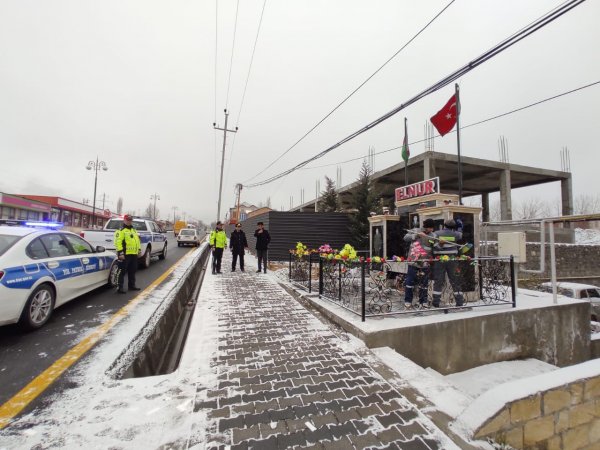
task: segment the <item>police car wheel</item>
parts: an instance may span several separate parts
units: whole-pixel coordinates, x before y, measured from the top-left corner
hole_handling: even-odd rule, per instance
[[[167,253],[167,244],[165,243],[163,250],[161,254],[159,254],[159,259],[162,260],[166,259]]]
[[[109,287],[116,287],[118,284],[118,278],[119,266],[116,262],[114,263],[113,263],[110,269],[109,274],[108,283],[107,283]]]
[[[52,313],[55,301],[55,293],[52,287],[47,284],[42,284],[35,289],[30,295],[23,310],[19,323],[24,328],[31,330],[39,328],[45,324],[49,319]]]
[[[149,247],[148,247],[145,252],[142,258],[142,266],[143,268],[147,268],[150,266],[151,258],[151,251]]]

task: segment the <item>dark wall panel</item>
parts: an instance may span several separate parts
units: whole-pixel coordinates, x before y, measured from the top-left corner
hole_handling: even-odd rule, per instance
[[[343,245],[352,241],[349,229],[349,218],[347,214],[343,213],[288,212],[271,211],[261,215],[250,218],[242,222],[242,228],[246,233],[250,249],[254,251],[256,241],[253,235],[257,227],[257,222],[262,221],[271,236],[271,243],[269,247],[269,260],[287,260],[289,256],[289,250],[295,248],[297,242],[301,242],[311,249],[316,248],[323,244],[327,243],[333,248],[341,249]],[[229,225],[226,229],[228,238],[233,228]]]

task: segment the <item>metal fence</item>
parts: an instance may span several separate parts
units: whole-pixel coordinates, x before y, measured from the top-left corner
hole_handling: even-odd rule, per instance
[[[310,254],[299,257],[291,254],[289,264],[289,280],[297,286],[310,292],[318,290],[319,296],[361,316],[363,321],[368,317],[391,315],[432,313],[499,305],[516,306],[514,270],[514,258],[489,257],[444,261],[431,261],[420,267],[415,266],[411,268],[407,262],[368,262],[364,260],[352,262],[325,258],[317,254]],[[412,300],[407,303],[407,285],[412,287]]]

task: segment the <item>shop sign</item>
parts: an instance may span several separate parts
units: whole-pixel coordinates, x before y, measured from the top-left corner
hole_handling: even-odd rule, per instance
[[[401,201],[409,199],[421,197],[427,195],[438,193],[440,192],[439,187],[439,176],[434,178],[430,179],[409,185],[401,187],[395,189],[395,201]]]

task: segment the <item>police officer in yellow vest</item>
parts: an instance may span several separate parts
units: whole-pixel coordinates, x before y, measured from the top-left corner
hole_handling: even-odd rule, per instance
[[[213,255],[212,270],[213,274],[217,273],[221,273],[221,262],[223,254],[224,249],[227,245],[227,239],[225,231],[223,229],[223,225],[221,221],[218,221],[216,225],[216,229],[211,232],[209,239],[209,244],[212,250]]]
[[[118,288],[117,292],[123,294],[127,292],[124,289],[124,277],[126,271],[128,276],[128,285],[130,291],[138,291],[141,289],[136,286],[136,273],[138,261],[138,256],[141,250],[141,244],[139,236],[132,225],[132,216],[126,214],[123,219],[123,225],[120,229],[115,231],[114,238],[114,243],[118,258]]]

